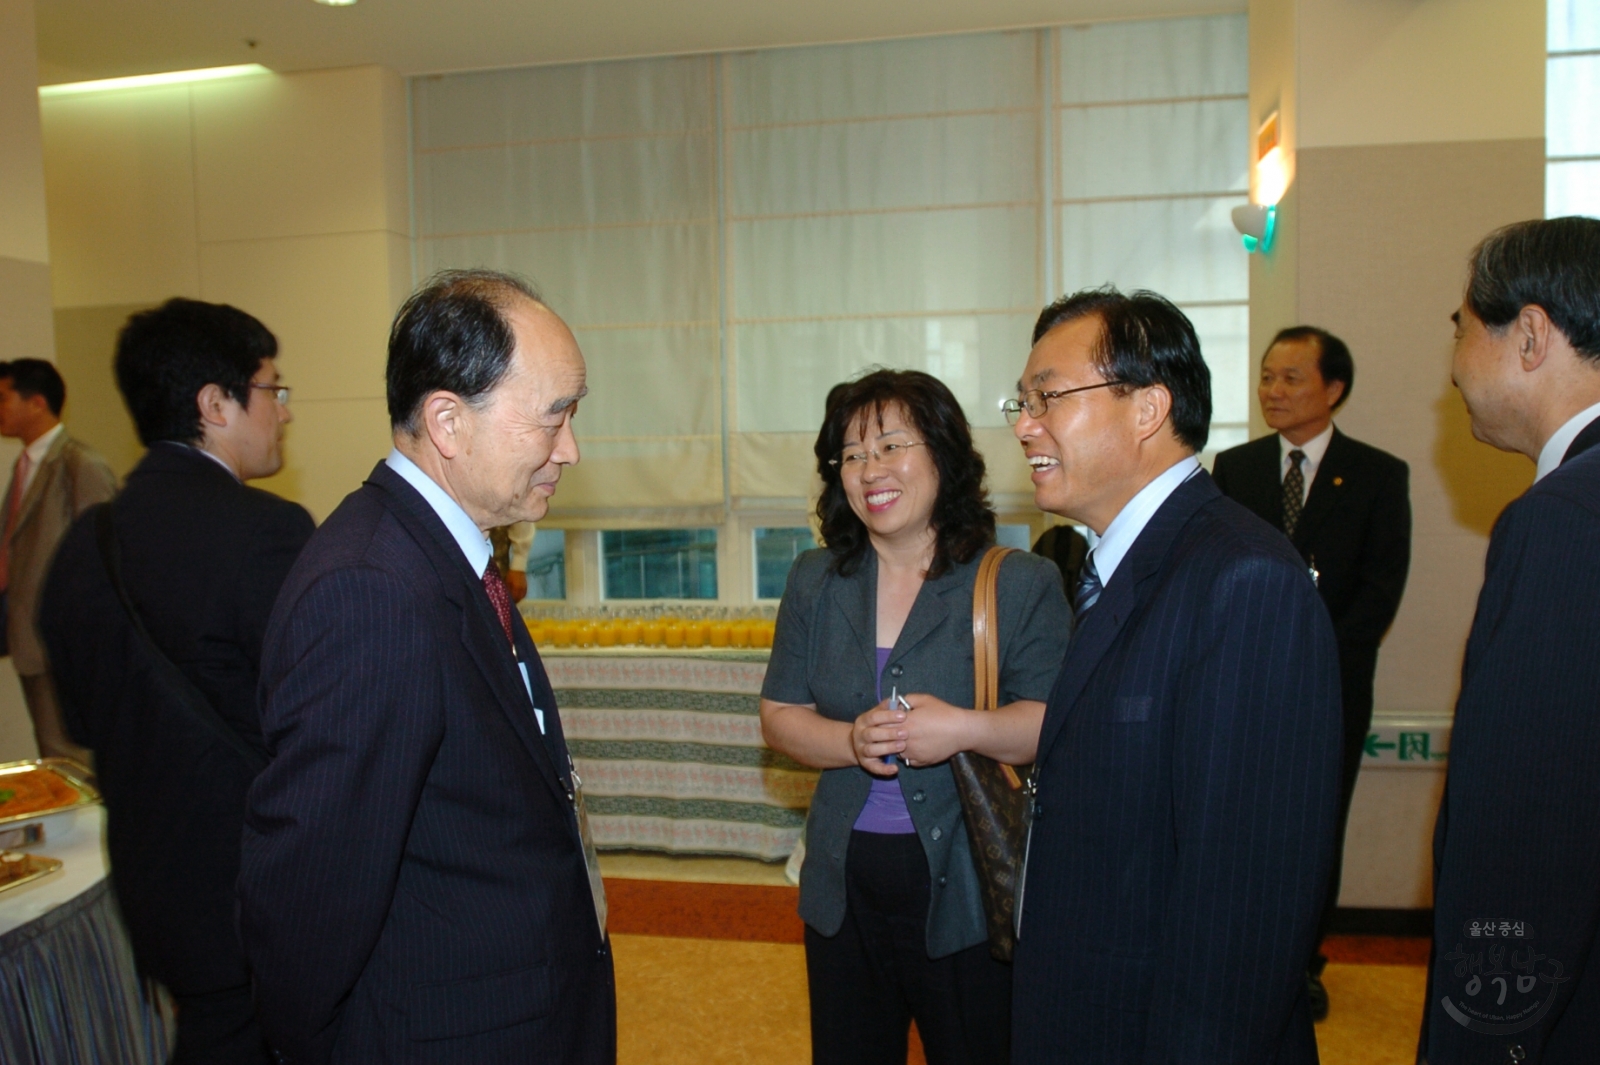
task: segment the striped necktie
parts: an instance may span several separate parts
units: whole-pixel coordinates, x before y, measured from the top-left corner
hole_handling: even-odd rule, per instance
[[[1283,505],[1284,527],[1286,534],[1292,538],[1304,510],[1305,482],[1304,475],[1301,467],[1307,456],[1302,450],[1296,449],[1289,452],[1290,467],[1283,480]]]

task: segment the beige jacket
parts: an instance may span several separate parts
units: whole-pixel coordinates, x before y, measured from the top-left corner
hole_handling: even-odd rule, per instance
[[[110,499],[117,490],[116,477],[100,455],[62,432],[46,452],[23,499],[18,520],[9,540],[10,572],[7,593],[6,623],[9,648],[17,674],[28,676],[43,674],[49,666],[36,627],[39,595],[57,547],[75,518],[94,504]],[[9,498],[9,483],[0,500]]]

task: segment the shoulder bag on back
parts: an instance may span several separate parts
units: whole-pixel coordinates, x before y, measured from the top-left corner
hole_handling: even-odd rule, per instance
[[[267,766],[268,759],[259,749],[249,743],[220,716],[209,700],[160,648],[149,634],[123,582],[119,550],[110,503],[95,507],[95,529],[100,554],[111,584],[140,643],[146,650],[156,679],[167,694],[170,707],[203,731],[220,740],[237,753],[254,774]]]

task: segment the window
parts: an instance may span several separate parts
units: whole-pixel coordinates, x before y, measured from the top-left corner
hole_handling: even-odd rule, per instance
[[[799,554],[818,546],[809,527],[769,527],[754,529],[754,546],[756,599],[779,599],[783,594],[789,569]]]
[[[1027,524],[999,524],[996,528],[996,545],[1008,547],[1023,551],[1030,551],[1032,542],[1031,529]]]
[[[1600,6],[1589,0],[1551,0],[1548,10],[1546,216],[1588,215],[1600,217]]]
[[[606,531],[602,533],[602,561],[605,597],[609,599],[716,599],[718,595],[717,566],[717,530],[711,529],[659,529]]]
[[[539,529],[529,550],[525,570],[528,584],[527,599],[566,599],[566,564],[565,559],[566,535],[564,530]]]

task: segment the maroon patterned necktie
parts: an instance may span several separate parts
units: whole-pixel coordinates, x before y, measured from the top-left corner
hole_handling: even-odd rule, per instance
[[[511,623],[512,609],[510,590],[494,561],[491,558],[482,576],[482,580],[489,598],[495,610],[508,641],[513,643]]]

